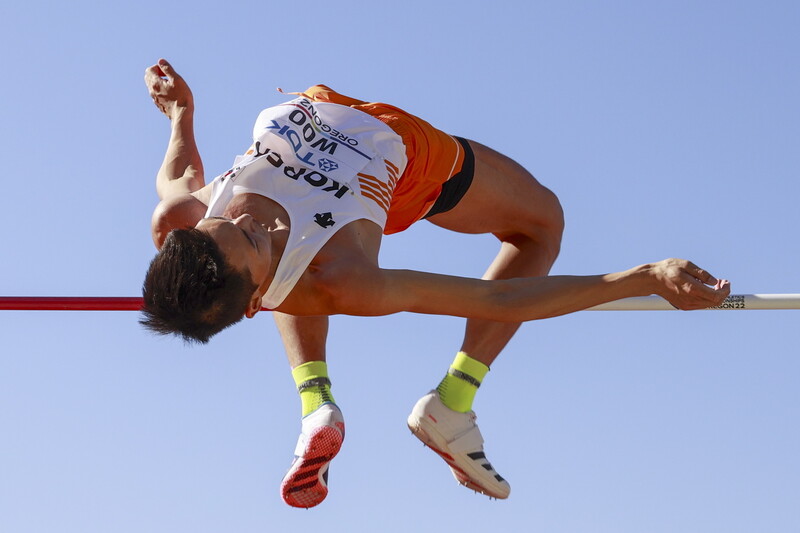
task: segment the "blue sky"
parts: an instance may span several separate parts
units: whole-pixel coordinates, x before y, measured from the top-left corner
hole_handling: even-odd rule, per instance
[[[168,124],[149,100],[141,78],[146,67],[166,56],[194,87],[197,137],[209,177],[223,171],[246,146],[257,112],[286,98],[274,89],[300,90],[320,81],[355,97],[397,104],[452,133],[480,141],[517,159],[560,196],[568,224],[555,274],[586,274],[612,271],[671,256],[686,257],[732,282],[736,293],[797,293],[800,139],[800,9],[794,2],[445,2],[165,3],[145,0],[129,6],[19,2],[0,8],[0,35],[6,75],[0,87],[0,162],[4,171],[0,295],[136,296],[152,254],[148,220],[156,201],[154,178],[168,139]],[[281,502],[277,486],[290,461],[299,426],[299,405],[274,325],[267,313],[222,334],[208,346],[188,348],[176,340],[151,337],[138,326],[136,313],[1,312],[0,320],[0,532],[280,531],[313,525],[332,531],[528,530],[562,532],[783,532],[800,530],[800,405],[797,319],[794,311],[585,313],[525,325],[493,367],[475,403],[490,460],[513,487],[509,501],[491,502],[457,486],[444,464],[410,435],[404,420],[417,398],[436,385],[460,344],[463,323],[457,318],[404,315],[370,319],[333,317],[329,353],[333,391],[347,418],[347,440],[331,471],[331,496],[311,512],[291,509]],[[384,241],[381,263],[388,266],[479,277],[497,249],[492,238],[456,235],[423,223]]]

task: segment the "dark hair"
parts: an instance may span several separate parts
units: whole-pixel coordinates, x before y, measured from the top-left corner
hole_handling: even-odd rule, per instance
[[[207,343],[212,336],[242,319],[256,286],[248,272],[238,272],[227,263],[218,245],[208,234],[196,229],[178,229],[169,233],[161,249],[149,266],[143,286],[143,316],[139,322],[150,330],[161,335],[174,334],[182,336],[186,342]]]

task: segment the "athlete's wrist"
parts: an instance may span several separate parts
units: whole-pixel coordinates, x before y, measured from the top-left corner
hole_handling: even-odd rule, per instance
[[[194,105],[192,99],[190,98],[182,101],[174,101],[170,103],[166,113],[168,117],[173,124],[183,121],[192,119],[194,112]]]
[[[653,264],[648,263],[637,266],[624,271],[606,275],[606,280],[614,285],[619,298],[646,296],[657,293],[660,285],[653,271]]]

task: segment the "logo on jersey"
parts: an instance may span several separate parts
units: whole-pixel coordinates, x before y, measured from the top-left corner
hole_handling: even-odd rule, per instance
[[[314,221],[323,228],[326,228],[334,225],[335,221],[333,220],[331,211],[324,213],[318,213],[314,215]]]
[[[318,160],[318,165],[321,170],[327,172],[338,169],[339,165],[334,161],[324,158]]]

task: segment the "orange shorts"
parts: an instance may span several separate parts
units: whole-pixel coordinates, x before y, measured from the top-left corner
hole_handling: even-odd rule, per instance
[[[342,95],[323,85],[316,85],[301,94],[314,101],[334,103],[347,106],[364,112],[385,123],[401,137],[405,146],[408,163],[395,189],[388,213],[388,218],[383,233],[388,235],[402,231],[426,215],[441,193],[443,184],[462,169],[465,153],[460,143],[453,137],[435,128],[427,122],[396,107],[382,103],[369,103]]]

